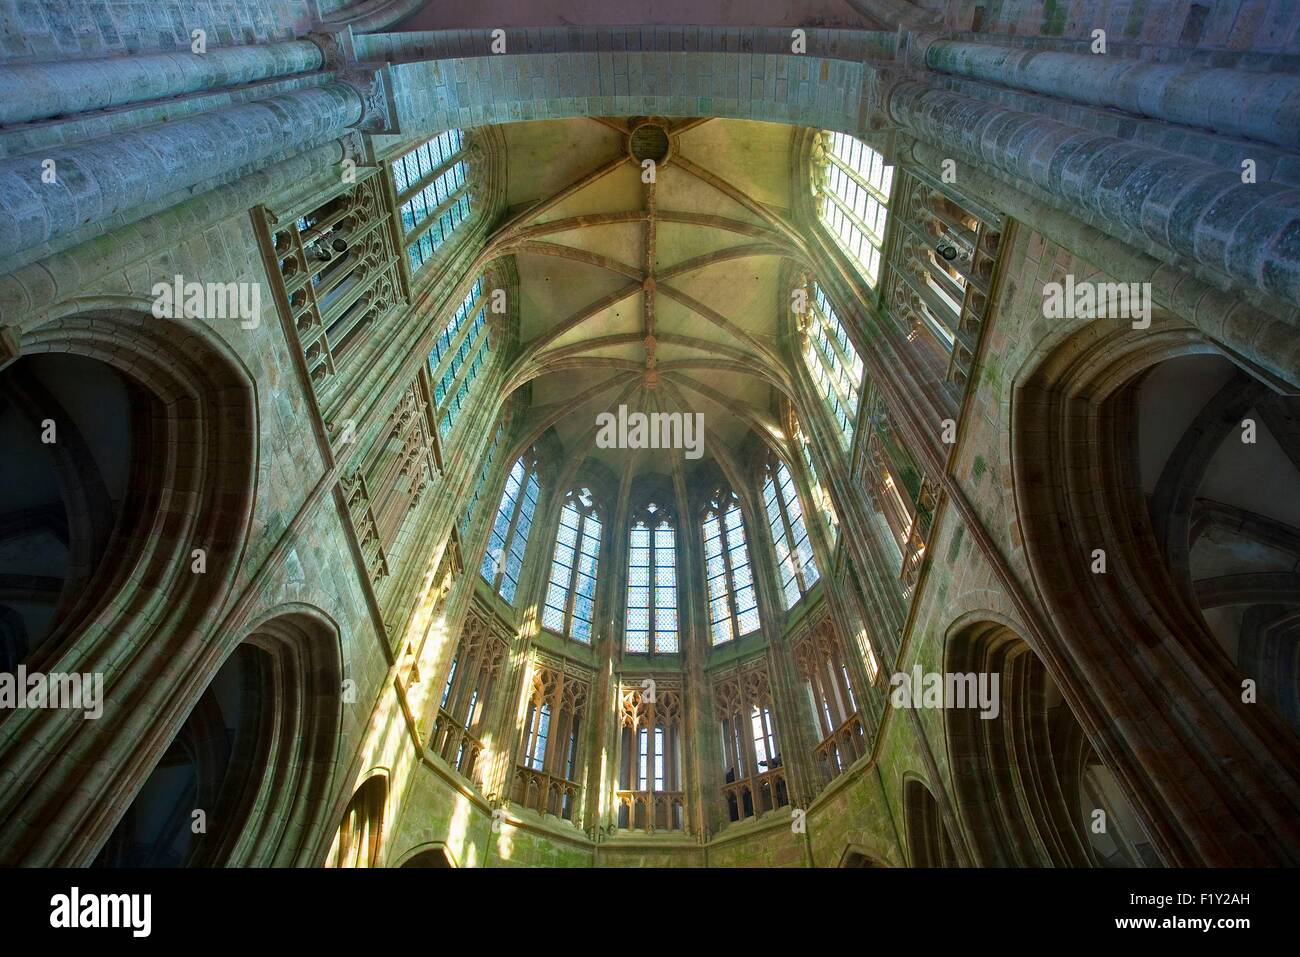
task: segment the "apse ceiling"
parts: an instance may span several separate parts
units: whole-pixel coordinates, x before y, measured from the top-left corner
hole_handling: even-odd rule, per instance
[[[520,339],[524,350],[513,385],[532,378],[530,425],[552,424],[567,455],[587,454],[621,473],[635,452],[595,445],[597,414],[625,405],[629,411],[702,413],[705,430],[704,458],[723,463],[738,452],[749,431],[777,430],[772,385],[782,374],[777,354],[779,287],[782,264],[801,244],[789,228],[793,127],[736,120],[582,119],[518,123],[503,128],[507,155],[507,216],[495,239],[501,251],[514,253],[520,282]],[[637,467],[666,472],[671,456],[657,454]],[[656,158],[652,183],[643,161]]]

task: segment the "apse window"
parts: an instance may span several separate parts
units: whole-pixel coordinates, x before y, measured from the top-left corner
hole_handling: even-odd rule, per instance
[[[805,467],[816,507],[821,515],[832,545],[838,540],[839,521],[828,491],[822,483],[811,450],[811,444],[796,417],[791,414],[791,429]]]
[[[516,461],[509,474],[495,518],[487,548],[480,567],[480,574],[506,602],[513,605],[540,490],[536,462],[521,458]]]
[[[864,365],[826,293],[817,282],[813,282],[805,328],[806,340],[804,359],[816,386],[837,425],[842,446],[847,450],[852,445],[860,401],[860,385],[863,380]]]
[[[582,488],[569,493],[560,517],[543,614],[542,624],[546,629],[584,643],[591,643],[591,636],[596,582],[602,526],[589,488]]]
[[[785,609],[789,610],[805,596],[819,580],[820,576],[813,553],[808,531],[792,474],[783,461],[769,461],[765,469],[763,488],[764,505],[775,550]]]
[[[822,168],[817,178],[819,197],[819,215],[839,246],[851,257],[868,285],[874,288],[878,282],[894,168],[886,163],[882,155],[856,138],[840,132],[822,131]]]
[[[716,494],[706,513],[702,526],[704,545],[712,643],[716,645],[757,631],[760,623],[743,518],[738,497],[732,492]]]
[[[672,654],[679,652],[675,530],[668,512],[656,504],[650,502],[635,516],[629,535],[628,579],[625,626],[625,650],[630,653]]]
[[[469,218],[471,198],[467,164],[464,158],[465,138],[461,129],[451,129],[442,133],[390,162],[411,273],[415,273],[443,247],[460,225]]]
[[[490,360],[491,342],[486,319],[486,301],[482,297],[483,279],[476,280],[461,303],[439,332],[428,355],[429,375],[434,384],[433,395],[440,439],[446,440],[467,404],[475,382]]]

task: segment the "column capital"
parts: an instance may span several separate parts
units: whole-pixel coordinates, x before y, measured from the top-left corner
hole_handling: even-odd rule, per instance
[[[342,70],[357,62],[352,31],[350,25],[335,29],[323,29],[311,32],[305,38],[320,49],[322,57],[322,69],[329,71]]]
[[[902,31],[900,35],[897,50],[897,59],[910,70],[927,70],[927,58],[928,52],[932,45],[945,39],[943,35],[937,32],[921,31]]]
[[[337,72],[339,81],[353,88],[361,99],[362,115],[355,128],[367,133],[400,134],[397,120],[397,108],[392,93],[392,85],[387,65],[375,66],[359,64]]]
[[[864,75],[864,88],[859,123],[859,133],[864,134],[897,130],[901,126],[894,112],[894,103],[897,92],[906,86],[925,83],[925,72],[900,63],[866,64]]]

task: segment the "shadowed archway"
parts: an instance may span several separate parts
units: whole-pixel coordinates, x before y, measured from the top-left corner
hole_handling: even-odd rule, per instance
[[[1078,867],[1104,863],[1136,865],[1154,857],[1126,802],[1104,790],[1105,772],[1056,685],[1038,657],[1016,633],[1004,625],[984,620],[961,627],[948,640],[944,673],[998,678],[995,708],[949,707],[945,714],[956,805],[979,866]]]
[[[92,539],[110,543],[114,559],[95,568],[79,556],[67,566],[81,585],[42,640],[38,661],[45,671],[102,674],[105,706],[103,717],[91,722],[68,710],[15,710],[0,716],[0,766],[25,768],[32,787],[0,793],[0,861],[30,864],[87,864],[116,824],[129,795],[134,795],[162,756],[232,646],[201,639],[215,626],[215,611],[229,589],[247,535],[256,488],[256,399],[250,375],[229,349],[197,323],[186,327],[121,307],[76,311],[64,306],[62,315],[27,330],[19,341],[18,369],[31,360],[38,386],[46,353],[56,352],[99,367],[99,382],[118,381],[131,406],[129,437],[117,439],[116,448],[130,448],[120,510],[114,524],[99,510],[77,511],[68,532],[90,521]],[[59,398],[60,388],[40,390],[29,380],[18,401],[28,406],[28,418]],[[88,456],[70,445],[57,468],[82,468]],[[75,392],[63,389],[69,421],[79,425]],[[98,464],[95,443],[105,439],[89,428],[83,448]],[[195,573],[196,548],[202,553],[203,574]]]
[[[96,860],[102,866],[301,866],[317,862],[326,831],[323,813],[329,805],[339,736],[342,670],[338,633],[323,616],[297,609],[263,622],[238,646],[218,672],[142,787]]]
[[[1018,523],[1047,621],[1038,653],[1052,674],[1063,676],[1061,691],[1098,754],[1134,808],[1163,863],[1236,865],[1293,862],[1300,843],[1300,760],[1296,737],[1265,709],[1244,703],[1236,674],[1184,589],[1177,584],[1151,524],[1138,466],[1137,386],[1146,370],[1175,357],[1217,354],[1219,350],[1188,327],[1163,319],[1142,332],[1102,320],[1056,345],[1018,385],[1012,401],[1012,456]]]

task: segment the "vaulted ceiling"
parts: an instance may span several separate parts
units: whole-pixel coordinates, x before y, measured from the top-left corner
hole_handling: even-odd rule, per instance
[[[778,346],[782,267],[802,244],[786,225],[791,204],[793,127],[736,120],[651,121],[621,118],[542,121],[505,126],[508,213],[493,242],[514,255],[520,282],[520,339],[523,348],[510,385],[532,382],[531,425],[552,424],[567,456],[589,454],[620,473],[634,452],[595,448],[596,414],[626,405],[630,411],[702,412],[706,431],[704,458],[724,459],[738,450],[749,430],[776,430],[772,385],[785,377]],[[661,455],[637,467],[666,472],[671,456]],[[647,156],[658,157],[652,183],[643,163]]]

